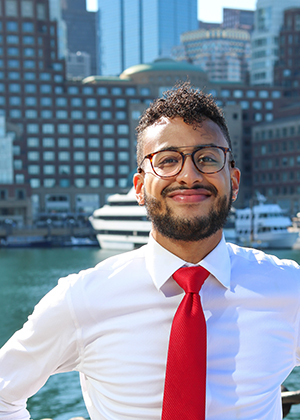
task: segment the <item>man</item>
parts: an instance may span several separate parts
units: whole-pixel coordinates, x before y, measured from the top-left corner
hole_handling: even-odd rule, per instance
[[[281,420],[280,385],[299,361],[300,267],[292,261],[282,261],[256,250],[242,248],[225,242],[222,232],[231,204],[237,197],[240,174],[234,163],[229,135],[223,115],[211,98],[183,83],[157,101],[143,114],[138,129],[138,172],[134,177],[134,184],[139,205],[145,205],[153,226],[148,244],[140,249],[108,259],[91,269],[60,280],[58,286],[42,299],[22,330],[16,333],[3,348],[0,357],[0,417],[11,420],[28,418],[25,407],[26,399],[37,391],[52,373],[76,370],[80,372],[83,394],[91,419],[121,420],[155,420],[169,418],[176,420],[192,420],[198,416],[189,414],[190,402],[186,406],[186,414],[168,416],[164,398],[166,369],[168,373],[171,347],[170,330],[183,301],[189,293],[198,302],[199,292],[185,292],[174,279],[180,270],[203,270],[207,276],[200,291],[200,297],[206,321],[205,346],[199,357],[207,351],[205,370],[206,374],[206,420]],[[172,401],[181,400],[185,389],[179,385],[178,393]],[[179,349],[178,357],[185,356],[185,351]],[[178,366],[179,371],[184,373],[185,366]],[[185,350],[193,352],[194,344]],[[178,342],[185,331],[178,335]]]

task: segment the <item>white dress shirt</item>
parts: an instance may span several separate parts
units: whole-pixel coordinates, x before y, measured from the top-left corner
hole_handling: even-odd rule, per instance
[[[29,419],[25,406],[27,398],[37,392],[51,374],[74,370],[80,372],[84,400],[92,420],[160,420],[161,413],[168,342],[172,319],[183,296],[183,291],[172,278],[172,273],[186,263],[155,242],[151,236],[148,245],[134,251],[109,258],[91,269],[60,279],[59,284],[41,300],[23,328],[12,337],[0,352],[0,418],[8,420]],[[300,269],[295,262],[283,261],[259,251],[228,244],[222,239],[218,246],[199,263],[211,273],[202,288],[200,294],[207,321],[208,347],[207,374],[207,420],[281,420],[280,385],[299,361]]]

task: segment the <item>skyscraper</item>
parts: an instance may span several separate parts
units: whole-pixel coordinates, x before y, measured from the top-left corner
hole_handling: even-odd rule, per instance
[[[197,16],[197,0],[144,0],[98,0],[99,12],[98,16],[99,38],[99,69],[101,75],[117,75],[130,66],[142,63],[150,62],[157,58],[170,56],[172,47],[179,44],[181,33],[197,29],[198,25]]]
[[[251,71],[251,84],[256,85],[273,85],[274,77],[273,75],[275,62],[278,58],[279,45],[278,44],[280,30],[283,23],[284,15],[284,10],[293,7],[299,7],[299,0],[257,0],[255,15],[255,28],[252,34],[252,48]]]

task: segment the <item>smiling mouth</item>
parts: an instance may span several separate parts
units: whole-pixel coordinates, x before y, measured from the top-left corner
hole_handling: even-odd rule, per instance
[[[172,192],[167,195],[167,197],[177,202],[186,203],[196,203],[201,202],[212,196],[212,193],[206,189],[187,189],[183,190],[177,190]]]
[[[212,185],[206,186],[200,185],[192,188],[182,187],[184,186],[176,187],[167,187],[163,189],[161,193],[162,197],[167,198],[165,197],[174,198],[177,196],[189,198],[187,197],[201,197],[205,198],[210,196],[212,195],[216,197],[218,193],[217,189]]]

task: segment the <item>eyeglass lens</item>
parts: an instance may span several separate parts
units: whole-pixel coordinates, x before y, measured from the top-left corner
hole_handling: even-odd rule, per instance
[[[198,170],[204,173],[214,173],[222,169],[225,163],[225,158],[226,156],[223,150],[216,147],[208,147],[197,150],[192,154],[194,163]],[[155,154],[152,158],[152,165],[155,173],[160,176],[170,176],[175,175],[180,172],[184,162],[185,154],[183,156],[180,152],[174,151],[162,151]]]

